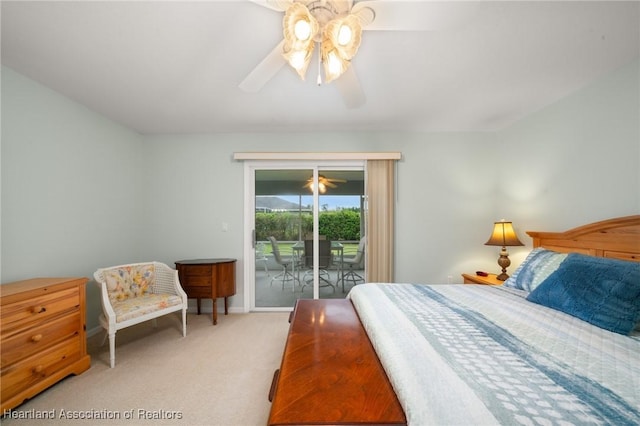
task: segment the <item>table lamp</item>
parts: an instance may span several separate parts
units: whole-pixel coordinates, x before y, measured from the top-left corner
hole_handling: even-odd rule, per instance
[[[506,247],[509,246],[521,246],[523,245],[518,238],[514,230],[511,222],[502,220],[502,221],[494,223],[494,227],[491,236],[485,245],[498,246],[502,247],[498,261],[498,265],[502,268],[502,273],[497,276],[497,280],[504,281],[509,277],[506,272],[506,268],[511,264]]]

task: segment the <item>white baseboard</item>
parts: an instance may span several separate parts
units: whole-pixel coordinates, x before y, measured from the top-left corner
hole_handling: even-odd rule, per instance
[[[242,313],[246,313],[242,307],[229,307],[228,309],[229,313],[233,313],[235,314]],[[201,309],[201,313],[207,313],[211,314],[213,311],[212,307],[202,307]],[[195,307],[189,307],[187,311],[188,314],[197,314],[197,308]],[[224,309],[218,309],[218,314],[224,314]]]
[[[104,330],[100,325],[97,326],[86,331],[86,335],[87,337],[91,337],[99,333]]]

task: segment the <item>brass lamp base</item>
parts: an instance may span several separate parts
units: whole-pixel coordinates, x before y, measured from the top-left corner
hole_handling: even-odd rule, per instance
[[[509,278],[509,276],[506,272],[508,266],[510,266],[511,262],[508,256],[508,251],[507,253],[506,247],[502,247],[501,254],[500,252],[500,257],[498,259],[498,264],[501,268],[502,273],[496,276],[497,280],[504,281]]]

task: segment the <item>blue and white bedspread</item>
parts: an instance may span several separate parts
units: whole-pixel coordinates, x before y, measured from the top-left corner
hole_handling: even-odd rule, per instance
[[[640,339],[609,332],[558,311],[525,301],[522,292],[501,287],[470,285],[365,284],[354,287],[349,295],[374,346],[403,407],[410,425],[447,425],[488,424],[529,425],[640,424]]]

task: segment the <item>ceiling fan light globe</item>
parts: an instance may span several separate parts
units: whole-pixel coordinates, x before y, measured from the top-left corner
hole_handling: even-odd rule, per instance
[[[290,49],[286,50],[283,56],[289,65],[295,70],[302,80],[306,79],[305,78],[306,72],[311,61],[312,54],[313,50],[313,43],[310,43],[307,49]]]
[[[318,186],[318,192],[322,194],[326,193],[326,187],[321,181]],[[315,186],[314,182],[309,185],[310,192],[314,192]]]
[[[305,5],[296,1],[288,7],[283,18],[283,33],[284,37],[283,54],[284,57],[291,67],[295,69],[299,76],[304,80],[307,69],[309,65],[314,47],[314,43],[313,39],[319,31],[319,26],[317,21],[311,14]]]
[[[329,82],[336,79],[341,76],[348,67],[350,63],[339,56],[337,51],[335,49],[330,51],[329,51],[323,59],[325,74],[326,81]]]
[[[340,46],[345,46],[349,44],[352,39],[352,32],[351,28],[347,25],[342,24],[344,25],[341,25],[338,31],[337,41]]]
[[[333,76],[337,76],[341,74],[342,68],[341,62],[337,55],[336,56],[335,52],[331,52],[328,56],[328,68],[329,74]]]
[[[295,70],[299,71],[303,69],[305,65],[305,52],[299,51],[293,51],[290,57],[289,63]]]
[[[297,43],[310,43],[312,39],[319,31],[319,25],[316,19],[311,14],[305,5],[296,2],[291,4],[291,5],[286,11],[283,20],[283,34],[286,42],[294,46]]]
[[[348,15],[348,16],[330,21],[323,30],[323,44],[331,45],[329,49],[333,48],[337,49],[339,57],[350,61],[355,55],[361,43],[362,33],[362,28],[356,15]]]
[[[294,27],[294,33],[297,39],[301,41],[306,41],[310,39],[311,35],[311,26],[308,20],[301,18],[295,22]]]
[[[333,182],[337,182],[346,183],[347,181],[343,179],[328,179],[323,175],[319,175],[317,180],[318,186],[318,193],[324,194],[327,190],[327,188],[338,188]],[[309,188],[310,191],[313,192],[315,187],[316,182],[314,180],[312,175],[307,181],[303,188]]]

